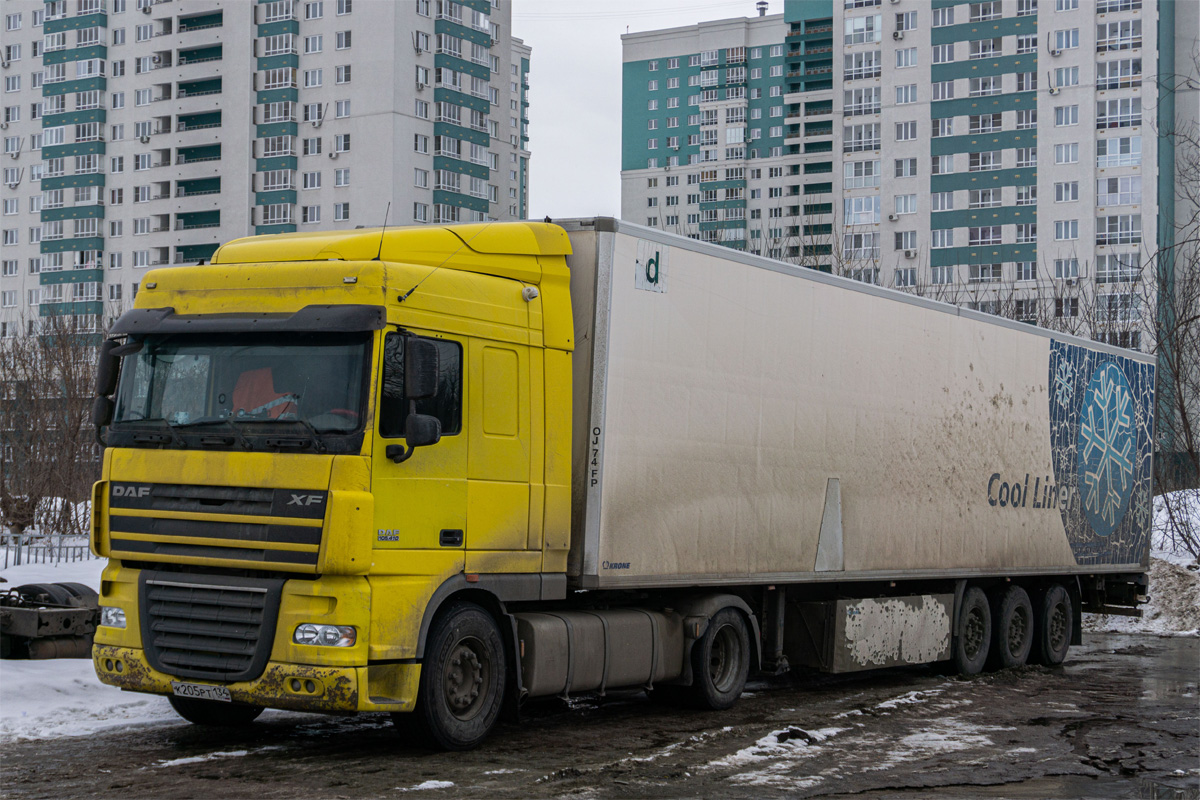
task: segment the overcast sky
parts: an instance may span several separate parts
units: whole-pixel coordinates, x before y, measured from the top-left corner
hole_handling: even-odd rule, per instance
[[[513,0],[513,33],[533,48],[530,78],[530,219],[620,215],[621,34],[687,25],[708,20],[755,16],[755,0],[697,0],[691,4],[674,0]],[[768,13],[783,13],[783,0],[772,0]]]

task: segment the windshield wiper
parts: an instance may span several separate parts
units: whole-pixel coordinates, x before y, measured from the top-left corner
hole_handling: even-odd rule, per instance
[[[175,432],[174,427],[166,419],[148,419],[144,418],[136,420],[123,420],[123,422],[145,422],[158,423],[167,432],[165,437],[160,434],[140,432],[133,431],[132,435],[135,442],[144,442],[158,444],[163,444],[168,440],[182,450],[187,448],[186,442]]]
[[[305,444],[310,444],[316,452],[325,452],[326,448],[316,428],[309,422],[301,417],[287,419],[277,418],[259,420],[255,422],[274,424],[280,423],[301,425],[309,432],[310,440]],[[293,446],[294,441],[275,439],[267,439],[268,445],[281,446]]]
[[[200,425],[213,424],[223,424],[232,432],[235,438],[242,447],[247,450],[253,449],[250,442],[246,439],[240,430],[231,419],[222,417],[203,417],[198,419],[189,421],[184,423],[167,423],[170,429],[181,428],[187,428]]]

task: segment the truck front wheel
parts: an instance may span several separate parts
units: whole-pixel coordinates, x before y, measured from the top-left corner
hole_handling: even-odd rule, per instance
[[[222,727],[242,727],[250,724],[262,713],[263,708],[259,706],[238,704],[202,699],[167,696],[172,708],[183,718],[193,724]]]
[[[748,676],[750,661],[749,634],[745,620],[740,612],[732,608],[725,608],[712,617],[705,633],[692,647],[693,695],[698,706],[706,709],[719,710],[731,707],[741,695]]]
[[[991,635],[991,615],[988,601],[984,592],[979,587],[969,587],[963,596],[953,640],[953,663],[958,672],[963,675],[974,675],[982,671],[987,660]]]
[[[474,748],[483,741],[493,728],[500,713],[506,681],[506,659],[501,635],[493,617],[482,608],[472,603],[456,603],[438,616],[428,636],[413,722],[441,749],[460,751]]]

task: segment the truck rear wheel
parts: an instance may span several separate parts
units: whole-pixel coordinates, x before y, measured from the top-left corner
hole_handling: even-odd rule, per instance
[[[969,587],[964,594],[954,635],[952,660],[957,671],[963,675],[974,675],[982,671],[987,661],[991,636],[991,615],[988,601],[984,592],[979,587]]]
[[[750,661],[749,635],[745,619],[740,612],[732,608],[725,608],[712,617],[705,633],[693,646],[692,653],[693,682],[692,689],[695,702],[701,708],[719,710],[731,707],[741,695],[748,676]]]
[[[500,713],[506,682],[506,659],[501,635],[494,619],[482,608],[472,603],[456,603],[440,614],[434,623],[427,639],[416,708],[412,720],[426,737],[442,749],[459,751],[472,749],[481,743],[494,727]]]
[[[242,727],[250,724],[262,713],[263,708],[259,706],[229,703],[202,699],[167,696],[172,708],[185,720],[198,725],[222,727]]]
[[[1013,585],[1008,587],[999,598],[992,621],[991,665],[1001,670],[1022,665],[1026,662],[1033,643],[1034,623],[1033,608],[1027,593],[1021,587]]]
[[[1074,617],[1071,598],[1064,587],[1059,584],[1054,584],[1047,589],[1040,601],[1036,621],[1033,648],[1033,658],[1036,663],[1048,666],[1060,665],[1066,658],[1073,635]]]

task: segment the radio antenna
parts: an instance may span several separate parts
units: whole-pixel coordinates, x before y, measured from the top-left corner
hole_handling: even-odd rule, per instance
[[[381,261],[382,246],[384,241],[384,236],[386,229],[387,222],[390,211],[391,201],[389,201],[386,208],[385,213],[379,246],[379,249],[375,261]]]

